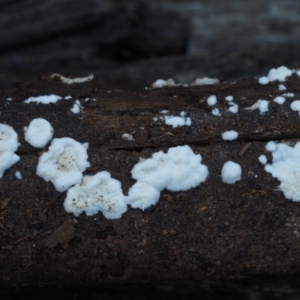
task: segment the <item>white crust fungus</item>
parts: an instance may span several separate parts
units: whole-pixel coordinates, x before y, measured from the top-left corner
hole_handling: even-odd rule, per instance
[[[229,141],[237,139],[238,136],[238,132],[237,132],[233,130],[229,130],[231,131],[227,131],[221,134],[224,141],[225,140],[229,140]]]
[[[281,96],[278,96],[274,98],[273,101],[278,104],[281,105],[287,100],[285,98]]]
[[[282,66],[280,67],[271,69],[268,74],[268,76],[264,76],[259,78],[258,82],[263,85],[277,80],[280,82],[284,82],[286,78],[292,75],[294,71],[287,68],[288,67]]]
[[[53,95],[45,96],[31,97],[24,101],[24,103],[41,103],[43,104],[56,103],[57,101],[62,99],[62,97],[52,94]]]
[[[112,178],[110,173],[106,171],[102,171],[92,176],[84,176],[81,184],[77,184],[68,190],[64,203],[64,208],[68,213],[72,213],[76,216],[79,216],[84,211],[88,217],[97,214],[100,210],[107,219],[116,219],[121,218],[122,214],[127,211],[126,197],[122,194],[121,182]]]
[[[17,134],[11,126],[1,123],[0,124],[0,178],[2,178],[4,171],[20,160],[20,157],[14,153],[18,148],[18,136]]]
[[[180,191],[185,191],[198,185],[206,180],[208,173],[208,167],[200,163],[202,159],[200,154],[195,155],[189,146],[185,145],[186,146],[181,146],[170,148],[166,154],[160,151],[153,154],[152,157],[141,161],[135,165],[131,172],[133,178],[137,180],[137,182],[129,191],[128,202],[132,207],[144,209],[154,204],[158,201],[160,193],[165,188],[173,192]],[[138,195],[141,190],[145,196],[145,197]]]
[[[276,143],[272,141],[267,144],[266,147],[267,150],[272,152],[272,157],[273,159],[272,164],[266,164],[265,171],[269,172],[273,177],[278,179],[281,183],[279,186],[279,188],[284,194],[286,198],[296,201],[300,201],[300,188],[299,184],[300,180],[300,144],[298,141],[295,146],[291,147],[283,143]]]
[[[42,118],[36,118],[31,121],[28,127],[24,127],[24,134],[26,142],[27,142],[32,146],[38,148],[42,148],[46,146],[51,139],[52,139],[54,130],[50,123],[46,120]]]
[[[228,162],[224,163],[221,173],[222,181],[225,183],[229,184],[233,184],[238,181],[241,180],[242,170],[241,166],[239,164],[235,163],[232,161],[226,161]]]
[[[71,138],[66,137],[62,138],[55,138],[52,142],[47,152],[45,152],[40,156],[36,171],[37,175],[41,177],[46,181],[51,181],[54,185],[57,191],[63,192],[70,188],[72,185],[80,183],[83,175],[82,174],[90,165],[88,161],[87,149],[88,145],[87,143],[82,144]]]
[[[185,126],[189,126],[193,123],[192,122],[190,117],[186,117],[186,112],[182,111],[180,114],[180,116],[176,116],[170,115],[172,116],[166,116],[162,117],[164,120],[166,125],[169,125],[173,127],[173,128]]]

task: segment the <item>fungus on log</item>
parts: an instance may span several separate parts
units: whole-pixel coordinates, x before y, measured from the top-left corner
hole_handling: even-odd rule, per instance
[[[266,171],[263,163],[272,163],[272,153],[264,147],[270,141],[275,141],[275,147],[283,138],[289,146],[294,146],[300,137],[300,120],[298,112],[291,109],[290,104],[300,97],[300,76],[295,72],[283,82],[287,90],[280,90],[278,80],[261,86],[256,78],[210,85],[187,87],[174,87],[131,92],[119,90],[108,91],[98,90],[96,81],[71,86],[49,80],[23,84],[0,92],[0,123],[9,125],[17,132],[20,144],[16,153],[21,158],[5,171],[0,181],[0,271],[2,287],[17,286],[78,285],[85,286],[103,283],[127,283],[139,281],[181,278],[185,279],[234,278],[264,274],[292,274],[300,271],[300,204],[285,197],[279,181]],[[200,155],[209,172],[206,181],[191,189],[173,192],[166,189],[162,190],[157,204],[144,210],[129,207],[122,217],[114,220],[106,219],[102,213],[87,217],[83,212],[78,218],[66,212],[63,205],[67,193],[57,191],[53,185],[35,174],[40,155],[49,148],[36,149],[24,140],[24,128],[35,118],[43,118],[50,123],[54,131],[53,138],[69,137],[81,143],[88,143],[88,160],[90,164],[82,175],[92,175],[102,171],[108,171],[112,177],[121,182],[123,194],[128,196],[128,191],[136,182],[131,175],[131,171],[138,162],[161,150],[165,153],[172,147],[188,145],[196,155]],[[222,166],[230,160],[242,167],[241,179],[232,184],[223,183],[221,176]],[[51,104],[23,103],[28,98],[52,94],[59,95],[63,99]],[[166,116],[177,116],[190,119],[187,125],[174,127],[165,123]],[[259,100],[268,100],[268,111],[248,110]],[[239,134],[235,140],[223,140],[222,133],[232,130]],[[287,93],[294,93],[293,97],[285,96],[286,101],[280,105],[272,99]],[[70,110],[76,100],[80,100],[80,113],[74,114]],[[214,94],[218,100],[213,106],[208,105],[207,98]],[[229,111],[231,101],[238,106],[238,112]],[[15,177],[15,172],[20,172],[19,179]],[[219,114],[211,113],[217,107]]]

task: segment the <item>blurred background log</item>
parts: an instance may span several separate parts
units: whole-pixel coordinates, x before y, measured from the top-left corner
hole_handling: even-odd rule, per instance
[[[1,1],[0,18],[0,86],[6,86],[15,81],[35,80],[38,76],[56,73],[67,75],[84,76],[92,73],[96,75],[100,88],[113,88],[138,89],[148,86],[156,79],[173,77],[177,82],[189,83],[198,77],[208,76],[226,79],[234,79],[261,75],[272,67],[283,65],[296,68],[300,65],[299,52],[299,20],[298,15],[300,4],[298,0],[276,1],[258,0],[249,2],[237,0],[230,0],[223,4],[218,1],[140,0],[129,1],[121,0],[92,0],[84,1],[68,0],[64,1],[46,0],[42,2],[33,0],[23,1]]]

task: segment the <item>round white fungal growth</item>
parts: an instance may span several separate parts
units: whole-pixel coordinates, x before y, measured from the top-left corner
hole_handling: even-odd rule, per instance
[[[20,157],[14,153],[18,148],[18,136],[17,134],[11,126],[4,124],[0,123],[0,178],[2,177],[5,170],[9,168],[14,164],[19,161]]]
[[[170,115],[172,116],[166,116],[162,117],[164,120],[166,125],[169,125],[173,127],[173,128],[185,126],[189,126],[193,123],[192,122],[190,117],[185,117],[186,112],[182,112],[181,111],[180,116],[176,116]]]
[[[281,183],[279,186],[279,188],[284,194],[286,198],[296,201],[300,201],[300,188],[299,184],[300,180],[300,143],[298,142],[293,148],[285,144],[281,143],[276,144],[276,148],[270,146],[272,153],[272,157],[273,159],[272,164],[267,164],[265,167],[265,171],[269,172],[273,177],[278,179]]]
[[[52,94],[48,96],[45,96],[31,97],[24,101],[24,103],[41,103],[43,104],[56,103],[57,101],[62,99],[62,97]]]
[[[214,95],[212,95],[208,97],[207,100],[207,104],[210,106],[214,106],[217,102],[217,97]]]
[[[159,192],[165,188],[171,191],[185,191],[196,186],[205,181],[208,175],[208,167],[200,163],[202,159],[200,154],[194,154],[192,150],[188,145],[170,148],[166,154],[161,151],[154,153],[151,158],[143,160],[135,165],[131,172],[133,178],[137,180],[137,182],[131,189],[128,197],[128,204],[134,203],[135,207],[143,209],[152,205],[158,201],[156,191]],[[143,186],[149,191],[149,196],[145,197],[142,200],[136,192]],[[137,185],[137,183],[142,183],[146,185]]]
[[[110,173],[106,171],[102,171],[92,176],[84,176],[81,184],[77,184],[68,190],[64,203],[64,208],[68,213],[72,213],[76,216],[79,216],[84,211],[88,217],[97,214],[100,210],[107,219],[116,219],[121,218],[122,214],[127,211],[127,201],[125,196],[123,195],[120,181],[112,178]]]
[[[238,164],[231,161],[227,161],[223,166],[221,173],[222,181],[225,183],[229,184],[233,184],[238,181],[241,180],[242,170],[241,166]]]
[[[290,104],[290,108],[294,111],[297,111],[299,114],[300,116],[300,100],[296,100],[294,101]]]
[[[138,182],[133,185],[129,190],[128,195],[128,200],[127,204],[131,205],[131,207],[135,208],[139,208],[143,210],[146,209],[152,205],[154,205],[158,202],[160,195],[160,191],[153,187],[153,186],[143,182]]]
[[[265,165],[267,162],[267,157],[264,155],[260,155],[258,158],[258,159],[260,163]]]
[[[221,134],[224,141],[225,140],[230,140],[228,141],[235,140],[238,136],[238,132],[237,132],[233,130],[229,130],[231,131],[227,131]]]
[[[20,180],[22,179],[22,173],[21,175],[20,171],[16,171],[15,173],[15,177]]]
[[[279,84],[278,87],[279,90],[286,90],[286,89],[285,85],[281,84]]]
[[[51,139],[52,139],[54,130],[53,129],[50,123],[46,120],[42,118],[36,118],[31,121],[28,127],[24,127],[25,137],[26,142],[27,142],[32,146],[38,148],[42,148],[46,146]]]
[[[273,101],[278,104],[281,105],[287,100],[285,98],[281,96],[278,96],[274,98]]]
[[[57,191],[63,192],[70,188],[72,185],[80,183],[83,175],[82,174],[90,165],[88,161],[87,148],[87,144],[82,144],[71,138],[65,137],[63,138],[57,138],[53,140],[47,152],[45,152],[40,156],[36,171],[37,175],[41,177],[46,181],[51,181],[54,185]]]

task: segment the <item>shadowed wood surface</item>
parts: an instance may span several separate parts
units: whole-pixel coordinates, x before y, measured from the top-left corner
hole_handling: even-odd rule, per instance
[[[53,285],[77,285],[85,287],[102,283],[128,283],[152,280],[240,278],[265,274],[293,274],[300,271],[299,245],[300,205],[283,197],[283,193],[277,189],[279,182],[266,172],[258,160],[258,155],[265,154],[270,162],[272,156],[264,148],[267,141],[286,139],[293,145],[299,138],[300,121],[298,113],[289,109],[290,102],[299,97],[300,78],[294,74],[285,83],[287,91],[278,91],[278,81],[264,86],[258,84],[256,78],[232,82],[224,82],[214,86],[170,88],[132,92],[119,90],[105,91],[99,89],[96,82],[69,86],[50,80],[22,84],[0,92],[1,110],[0,121],[12,126],[18,134],[20,144],[17,154],[21,157],[20,161],[7,170],[1,179],[0,205],[0,271],[2,287],[48,286]],[[24,141],[23,127],[36,117],[43,117],[51,123],[55,131],[54,137],[71,137],[80,142],[89,142],[88,154],[91,165],[84,174],[92,174],[106,169],[113,177],[121,181],[124,195],[135,182],[131,177],[130,171],[140,158],[147,158],[159,150],[167,151],[169,147],[189,144],[195,153],[200,153],[204,164],[208,166],[209,176],[204,184],[187,191],[175,193],[163,190],[158,204],[146,210],[130,209],[119,220],[106,220],[101,213],[89,218],[83,214],[77,218],[66,213],[62,205],[66,194],[55,191],[52,184],[35,175],[35,170],[39,156],[44,150],[37,150]],[[243,170],[242,179],[233,185],[223,184],[220,175],[222,166],[229,159],[241,165]],[[161,116],[161,110],[169,110],[168,114],[177,115],[184,110],[192,120],[192,126],[174,128],[152,118]],[[48,105],[23,103],[28,97],[51,94],[65,96],[70,95],[74,98]],[[260,99],[270,100],[269,111],[262,115],[257,111],[244,110]],[[221,117],[213,116],[206,100],[209,95],[217,95]],[[228,113],[228,102],[223,98],[231,94],[241,110],[236,114]],[[237,140],[230,142],[223,141],[220,134],[227,130],[236,130],[240,134]],[[280,106],[271,100],[284,92],[292,92],[296,95]],[[69,111],[76,99],[80,99],[83,107],[82,112],[76,116]],[[132,133],[134,141],[127,141],[122,138],[123,133]],[[18,181],[13,173],[19,169],[24,179]]]

